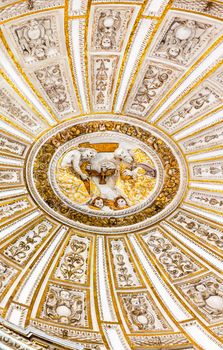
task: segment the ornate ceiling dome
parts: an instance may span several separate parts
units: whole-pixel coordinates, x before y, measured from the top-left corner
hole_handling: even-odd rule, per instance
[[[223,0],[189,0],[50,0],[0,0],[0,212],[0,349],[41,350],[141,350],[145,349],[218,350],[223,349],[223,124],[222,110],[223,90]]]

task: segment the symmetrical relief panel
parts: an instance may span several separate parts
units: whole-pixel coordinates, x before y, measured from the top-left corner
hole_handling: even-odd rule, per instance
[[[211,78],[212,83],[216,84],[220,91],[222,91],[223,87],[223,68],[222,63],[221,65],[216,71],[213,75],[212,73],[210,80]]]
[[[8,288],[18,271],[15,267],[10,266],[10,264],[2,259],[1,257],[0,260],[0,288],[1,298],[2,298],[4,294],[2,293],[4,292],[6,288]]]
[[[43,291],[49,275],[49,271],[53,262],[53,255],[57,252],[63,241],[67,232],[67,228],[63,227],[55,232],[52,232],[47,238],[44,243],[44,249],[40,249],[38,254],[35,255],[33,259],[29,258],[24,265],[26,270],[25,269],[25,274],[22,279],[18,284],[17,282],[17,287],[13,293],[14,301],[23,304],[27,308],[31,308],[30,312],[31,312],[34,298],[41,287]],[[11,322],[16,325],[16,319],[15,321],[12,317]],[[20,315],[23,320],[25,318],[21,315]],[[36,315],[36,309],[34,313]]]
[[[94,6],[94,14],[92,15],[93,21],[92,26],[93,32],[91,35],[91,49],[100,52],[98,51],[107,52],[105,51],[114,52],[118,52],[121,50],[124,40],[126,40],[126,36],[130,22],[134,12],[134,7],[129,6]]]
[[[68,64],[67,52],[64,33],[60,29],[64,21],[63,14],[61,10],[47,12],[44,16],[41,12],[34,17],[23,18],[17,21],[16,24],[5,24],[3,27],[3,32],[6,37],[10,47],[16,57],[24,68],[25,72],[33,83],[59,119],[68,117],[78,113],[78,108],[73,86],[72,81],[70,68]]]
[[[107,111],[111,110],[115,85],[118,77],[118,72],[121,62],[120,57],[123,53],[135,19],[138,8],[135,6],[126,6],[122,4],[112,5],[113,6],[103,5],[97,5],[93,6],[91,11],[88,32],[89,49],[90,53],[89,58],[89,72],[91,88],[92,101],[91,101],[93,110],[98,111],[102,110]]]
[[[17,185],[21,185],[24,183],[23,178],[23,173],[22,169],[18,169],[6,168],[0,167],[0,188],[3,187],[9,187]]]
[[[0,9],[0,20],[2,21],[16,17],[20,15],[29,14],[35,11],[53,8],[64,5],[64,0],[53,0],[55,1],[49,3],[44,0],[31,0],[22,2],[18,2],[13,0],[6,0],[5,3],[6,4],[14,3],[10,6],[6,6],[5,8]],[[31,2],[33,3],[33,7],[28,5],[30,1],[31,4]]]
[[[24,157],[27,152],[27,145],[20,141],[15,139],[11,136],[9,136],[6,134],[2,132],[0,134],[0,152],[4,154],[22,157]]]
[[[83,237],[75,234],[70,237],[70,238],[68,243],[62,256],[60,257],[58,266],[57,266],[53,276],[54,278],[68,282],[72,282],[80,284],[89,284],[90,261],[91,239],[87,237]]]
[[[42,319],[62,324],[63,325],[68,325],[77,328],[89,328],[90,323],[89,314],[89,302],[88,291],[84,290],[72,288],[73,289],[61,285],[51,284],[48,289],[46,295],[45,299],[42,304],[43,306],[39,316]]]
[[[103,111],[108,111],[111,109],[112,97],[112,93],[114,85],[114,81],[116,76],[116,72],[118,60],[118,56],[100,56],[92,55],[91,62],[91,79],[92,83],[91,87],[92,95],[92,102],[94,106],[94,110],[98,111],[102,110]]]
[[[132,333],[133,332],[145,332],[170,330],[170,328],[164,317],[156,306],[149,294],[145,292],[137,292],[133,293],[119,293],[119,300],[124,314],[128,325]]]
[[[151,52],[152,56],[169,61],[175,64],[185,67],[193,63],[206,47],[207,48],[220,34],[222,28],[220,24],[209,19],[203,19],[196,15],[187,15],[175,12],[172,12],[168,17],[163,26],[159,30],[154,41],[154,46]]]
[[[4,25],[3,29],[8,35],[9,42],[12,43],[12,49],[16,54],[18,59],[27,66],[32,66],[41,61],[44,61],[50,58],[58,57],[62,54],[65,54],[65,47],[64,40],[62,40],[62,35],[59,30],[60,26],[60,21],[64,22],[61,11],[50,11],[45,14],[36,14],[34,19],[32,16],[15,21],[16,23]]]
[[[188,202],[196,205],[201,206],[207,209],[215,210],[216,211],[223,212],[223,196],[221,193],[201,191],[197,190],[192,190],[191,188],[188,193],[186,200]]]
[[[181,128],[214,109],[214,108],[219,106],[222,102],[222,97],[221,90],[213,85],[207,82],[200,84],[198,88],[194,90],[181,102],[179,106],[160,122],[159,124],[162,128],[168,132],[174,132]]]
[[[155,220],[156,214],[164,214],[163,209],[171,210],[173,203],[178,201],[184,190],[186,174],[183,160],[178,150],[173,151],[175,146],[171,143],[171,149],[168,145],[170,141],[162,135],[162,139],[158,137],[157,130],[149,128],[141,122],[135,122],[126,123],[126,119],[118,118],[111,121],[109,116],[99,117],[94,116],[92,120],[83,118],[83,122],[78,121],[69,123],[54,130],[44,137],[34,148],[28,163],[27,173],[30,189],[41,205],[55,215],[75,227],[87,228],[94,231],[110,231],[109,227],[113,227],[113,231],[127,230],[147,224],[149,218]],[[179,162],[181,165],[182,173],[179,169]],[[182,178],[183,180],[181,188],[179,186]]]
[[[49,103],[52,107],[56,114],[61,116],[64,118],[70,115],[75,112],[75,105],[73,100],[73,96],[72,87],[70,83],[69,78],[67,67],[65,63],[60,64],[53,61],[49,64],[40,67],[32,73],[32,76],[35,77],[37,83],[40,87],[40,89],[45,96],[45,98]]]
[[[138,270],[134,264],[128,248],[124,239],[122,238],[118,238],[116,239],[109,239],[109,244],[110,252],[112,256],[112,260],[111,264],[112,266],[113,275],[115,279],[115,284],[116,288],[130,288],[141,287],[144,285],[139,276]]]
[[[55,226],[52,222],[47,219],[42,219],[38,223],[34,224],[30,227],[22,232],[22,235],[12,241],[4,248],[3,253],[5,256],[15,263],[23,266],[32,256],[35,253],[45,240],[52,232]]]
[[[161,266],[167,274],[170,279],[174,281],[177,279],[187,277],[191,274],[201,271],[201,267],[199,263],[185,251],[181,248],[176,245],[169,237],[165,235],[163,231],[158,228],[155,228],[150,230],[147,234],[143,235],[142,238],[146,244],[150,252]]]
[[[171,346],[169,347],[176,346],[187,346],[189,343],[189,341],[183,334],[180,333],[176,334],[171,334],[148,336],[139,335],[130,337],[131,342],[136,346],[138,346],[145,347],[145,346],[149,347]],[[186,348],[189,350],[194,350],[191,348]]]
[[[147,114],[154,105],[160,98],[171,86],[178,79],[179,75],[179,70],[166,64],[159,62],[147,60],[139,75],[134,87],[127,102],[127,106],[125,110],[127,114],[139,116],[141,118],[145,118]]]
[[[52,16],[47,16],[43,17],[40,17],[36,19],[25,20],[18,25],[12,25],[11,30],[13,38],[17,45],[19,52],[23,59],[27,64],[44,60],[48,58],[54,57],[58,55],[60,50],[58,41],[57,32],[56,17],[51,15]]]
[[[218,18],[223,18],[223,5],[219,2],[203,0],[196,1],[190,0],[174,0],[173,3],[173,7],[177,9],[193,11],[206,15],[209,15]]]
[[[18,125],[27,131],[34,135],[38,135],[41,132],[46,128],[46,124],[38,117],[37,117],[27,105],[17,97],[13,89],[7,84],[2,81],[0,84],[0,112],[2,116],[8,118],[6,119]]]
[[[207,161],[203,161],[192,163],[189,164],[190,176],[191,180],[194,180],[221,181],[223,180],[223,160],[211,160]]]
[[[180,141],[179,143],[185,153],[191,153],[200,151],[217,146],[222,146],[223,140],[223,128],[222,124],[220,124],[215,126],[211,127],[206,130],[200,132],[195,135],[189,137],[184,140]]]
[[[0,208],[0,218],[1,226],[4,222],[4,224],[9,221],[16,218],[18,216],[22,214],[30,209],[34,206],[29,197],[24,196],[17,199],[14,199],[1,201]]]
[[[184,230],[188,233],[192,235],[193,238],[197,238],[201,239],[203,243],[215,250],[217,248],[221,250],[223,249],[223,231],[218,227],[213,224],[206,221],[188,212],[182,210],[178,210],[178,211],[171,215],[168,221],[170,222],[179,228]]]
[[[178,285],[178,288],[188,301],[197,311],[208,323],[217,323],[222,322],[223,318],[223,283],[221,279],[214,275],[209,274],[186,282]]]

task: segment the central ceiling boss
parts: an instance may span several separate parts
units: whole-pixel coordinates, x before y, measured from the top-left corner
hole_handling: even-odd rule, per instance
[[[26,173],[28,187],[33,198],[46,212],[60,221],[78,229],[99,233],[109,234],[111,229],[113,234],[139,230],[149,226],[162,219],[177,207],[184,195],[187,184],[187,171],[184,159],[176,144],[160,130],[141,121],[126,117],[106,115],[81,117],[59,125],[41,136],[32,149],[28,157]]]

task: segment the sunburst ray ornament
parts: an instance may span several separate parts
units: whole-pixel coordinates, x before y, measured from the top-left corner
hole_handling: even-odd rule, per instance
[[[49,0],[0,0],[0,288],[0,349],[5,350],[161,350],[223,350],[223,344],[223,133],[222,105],[223,95],[223,2],[219,0],[208,1],[204,0]]]

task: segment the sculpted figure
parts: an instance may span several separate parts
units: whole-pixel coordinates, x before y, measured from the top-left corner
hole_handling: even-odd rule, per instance
[[[121,196],[118,196],[115,200],[114,202],[115,208],[119,209],[123,209],[128,208],[128,204],[125,198]]]
[[[99,196],[95,198],[89,203],[89,207],[93,209],[105,211],[109,211],[113,208],[111,208],[112,205],[112,201],[105,198],[99,197]]]
[[[156,181],[156,170],[152,166],[151,162],[149,158],[142,150],[138,149],[133,149],[129,150],[123,147],[119,147],[114,153],[115,158],[119,169],[119,176],[116,182],[116,187],[119,195],[125,198],[129,205],[135,205],[137,204],[147,197],[153,188]]]
[[[75,203],[83,205],[89,202],[93,198],[91,197],[99,196],[100,192],[88,171],[91,167],[91,163],[96,155],[97,155],[97,151],[91,148],[78,148],[70,151],[64,156],[62,160],[57,169],[57,180],[64,194],[71,200]]]
[[[156,171],[152,167],[145,163],[135,161],[137,160],[135,157],[135,151],[128,150],[124,148],[120,147],[114,152],[114,154],[115,158],[125,162],[131,165],[132,166],[125,170],[124,169],[124,173],[126,176],[130,176],[134,178],[137,178],[138,171],[142,168],[145,170],[146,174],[150,176],[151,177],[156,177]]]
[[[72,153],[68,159],[65,158],[62,163],[61,165],[63,166],[71,164],[77,175],[78,174],[81,178],[82,180],[86,180],[88,179],[88,175],[83,172],[81,168],[81,165],[86,161],[91,162],[92,159],[96,157],[97,153],[97,151],[93,149],[89,148],[78,148],[80,149],[73,150]]]
[[[100,197],[96,197],[91,203],[91,205],[92,207],[97,209],[99,210],[103,208],[104,206],[104,199]]]

